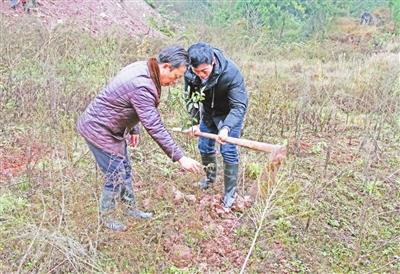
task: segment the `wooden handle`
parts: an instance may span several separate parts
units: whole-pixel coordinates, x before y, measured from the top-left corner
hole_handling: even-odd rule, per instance
[[[224,141],[227,143],[233,144],[244,147],[268,153],[271,153],[270,159],[274,161],[283,159],[286,157],[287,151],[286,147],[282,145],[275,145],[241,138],[227,137]],[[207,133],[203,132],[199,132],[196,136],[200,137],[199,136],[211,139],[217,140],[218,136],[217,134]],[[190,130],[184,130],[173,128],[172,131],[177,132],[186,133]]]
[[[256,141],[252,141],[247,139],[236,138],[232,137],[227,137],[224,141],[228,143],[233,144],[252,149],[262,151],[269,153],[271,153],[280,145],[274,145],[260,142]],[[219,135],[210,133],[201,132],[195,135],[207,138],[217,140],[218,136]]]

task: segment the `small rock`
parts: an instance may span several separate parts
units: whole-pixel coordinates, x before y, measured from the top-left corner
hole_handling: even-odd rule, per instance
[[[171,251],[172,258],[171,256],[171,258],[174,264],[178,267],[185,267],[189,266],[193,256],[191,250],[188,246],[181,244],[176,244],[178,245],[174,245]]]
[[[147,198],[143,200],[142,203],[144,209],[147,210],[151,210],[151,198]]]
[[[185,200],[192,203],[195,203],[196,201],[197,200],[195,195],[185,195]]]
[[[173,187],[172,191],[174,196],[173,200],[175,203],[179,203],[183,201],[185,197],[185,195],[180,191],[174,187]]]

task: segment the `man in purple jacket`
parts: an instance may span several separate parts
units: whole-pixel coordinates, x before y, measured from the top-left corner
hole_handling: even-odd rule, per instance
[[[131,164],[127,151],[127,141],[132,146],[137,146],[139,138],[139,132],[138,123],[140,122],[154,140],[173,161],[178,161],[182,168],[188,171],[196,173],[200,171],[201,166],[198,162],[183,155],[183,151],[174,141],[162,122],[157,108],[160,101],[161,87],[172,85],[184,75],[188,65],[188,55],[185,49],[179,46],[172,46],[161,50],[157,58],[151,58],[147,61],[141,61],[133,63],[122,69],[88,106],[78,121],[77,129],[86,141],[105,177],[105,183],[100,204],[101,223],[107,228],[117,231],[126,230],[126,226],[121,222],[111,217],[110,213],[115,209],[116,199],[120,198],[126,206],[124,212],[127,216],[144,219],[151,218],[152,214],[138,210],[135,206],[135,199],[132,184]]]

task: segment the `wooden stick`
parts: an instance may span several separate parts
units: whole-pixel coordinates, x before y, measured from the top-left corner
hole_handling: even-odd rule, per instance
[[[271,144],[239,138],[227,137],[224,142],[244,147],[263,152],[270,153],[270,159],[274,162],[280,162],[286,157],[287,151],[286,147],[282,145],[277,145]],[[195,136],[199,137],[203,137],[211,139],[217,140],[218,136],[217,134],[208,133],[200,132]],[[178,132],[186,134],[188,133],[190,129],[184,130],[177,128],[172,128],[172,132]]]

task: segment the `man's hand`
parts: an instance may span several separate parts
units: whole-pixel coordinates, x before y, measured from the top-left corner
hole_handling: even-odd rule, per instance
[[[184,156],[178,161],[182,168],[187,171],[194,173],[199,173],[202,168],[201,164],[195,160],[192,159]]]
[[[225,144],[225,140],[226,140],[228,136],[229,130],[227,127],[224,127],[219,131],[218,136],[216,140],[219,144]]]
[[[198,133],[200,133],[199,125],[194,125],[196,126],[193,126],[187,130],[186,131],[187,133],[186,134],[190,137],[192,138],[197,136]]]
[[[137,134],[133,134],[132,136],[131,134],[128,140],[129,145],[133,147],[133,148],[137,147],[137,146],[139,142],[139,135]]]

